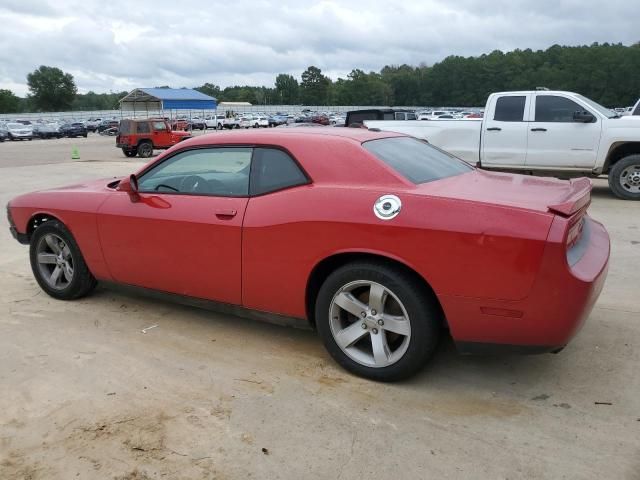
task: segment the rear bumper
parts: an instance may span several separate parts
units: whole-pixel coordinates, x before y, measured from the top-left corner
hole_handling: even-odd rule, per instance
[[[584,237],[580,259],[569,265],[564,240],[564,228],[560,223],[552,225],[543,260],[531,292],[525,299],[514,301],[449,296],[438,296],[448,320],[452,336],[460,351],[467,353],[475,353],[479,350],[486,351],[517,350],[521,353],[540,353],[546,351],[556,351],[565,346],[580,329],[591,312],[601,292],[607,275],[610,249],[609,237],[604,226],[586,216],[588,235]]]

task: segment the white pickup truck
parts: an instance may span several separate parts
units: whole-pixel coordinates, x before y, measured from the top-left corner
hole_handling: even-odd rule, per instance
[[[423,139],[436,146],[482,168],[567,178],[586,176],[608,175],[610,188],[620,198],[640,201],[640,117],[632,116],[620,117],[612,111],[581,95],[568,91],[530,91],[493,93],[489,96],[483,119],[407,121],[364,121],[365,127],[408,134]]]

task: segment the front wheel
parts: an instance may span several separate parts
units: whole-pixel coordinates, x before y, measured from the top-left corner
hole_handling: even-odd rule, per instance
[[[608,179],[610,188],[617,197],[627,200],[640,200],[640,154],[633,154],[619,160],[613,166],[609,172]]]
[[[153,147],[151,143],[149,142],[143,142],[138,145],[137,151],[138,155],[142,158],[150,158],[153,152]]]
[[[123,154],[127,157],[135,157],[137,154],[138,153],[136,148],[131,149],[131,150],[124,148],[122,148]]]
[[[57,299],[68,300],[76,299],[86,295],[93,290],[97,282],[87,267],[76,241],[63,224],[55,220],[48,220],[35,229],[30,241],[30,260],[33,273],[40,287],[49,295]]]
[[[317,329],[330,355],[344,368],[358,375],[378,381],[394,381],[406,378],[418,372],[432,355],[439,339],[440,323],[440,311],[431,293],[411,275],[399,268],[375,262],[358,262],[345,265],[332,273],[322,285],[317,298],[315,316]]]

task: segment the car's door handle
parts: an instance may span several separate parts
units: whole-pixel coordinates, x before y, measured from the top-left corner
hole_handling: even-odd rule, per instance
[[[503,130],[499,127],[491,127],[486,129],[488,130],[486,131],[499,131]]]
[[[234,217],[237,213],[238,212],[234,209],[216,209],[215,212],[216,216],[221,217]]]
[[[530,130],[535,132],[537,131],[541,132],[545,132],[548,130],[545,128],[533,128]]]

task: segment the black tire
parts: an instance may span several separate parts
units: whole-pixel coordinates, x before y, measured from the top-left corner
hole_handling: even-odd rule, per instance
[[[631,154],[617,161],[610,170],[608,176],[608,180],[611,191],[618,197],[625,200],[640,200],[640,185],[637,183],[638,175],[640,175],[640,154]],[[626,189],[623,185],[623,178],[629,178],[629,169],[634,170],[634,178],[637,182],[632,184],[628,182],[625,183]]]
[[[137,154],[142,158],[148,158],[152,156],[153,152],[153,147],[152,143],[148,141],[144,141],[139,144],[137,148]]]
[[[83,136],[85,138],[87,138],[88,134],[86,133],[84,133]]]
[[[378,381],[396,381],[412,376],[422,369],[434,352],[440,337],[441,311],[431,292],[410,274],[397,267],[380,262],[364,261],[347,264],[337,269],[327,277],[318,294],[315,310],[315,321],[317,329],[329,354],[345,369],[357,375]],[[392,292],[399,299],[407,313],[411,329],[408,347],[396,362],[383,367],[368,366],[351,359],[338,345],[331,330],[330,321],[331,307],[334,297],[344,286],[357,281],[369,281],[377,283]],[[360,319],[356,318],[355,323],[360,323]],[[372,329],[371,334],[378,332]]]
[[[136,148],[130,149],[122,148],[123,154],[127,157],[135,157],[137,154],[138,153]]]
[[[75,240],[64,224],[56,220],[49,220],[38,226],[31,236],[30,243],[30,259],[32,270],[36,280],[42,289],[49,295],[54,298],[62,300],[72,300],[80,298],[90,293],[95,287],[97,283],[87,266],[80,250]],[[65,288],[61,289],[52,288],[44,277],[37,259],[38,255],[38,247],[39,243],[45,241],[44,237],[48,234],[53,234],[62,239],[69,248],[73,262],[73,272],[72,279]]]

